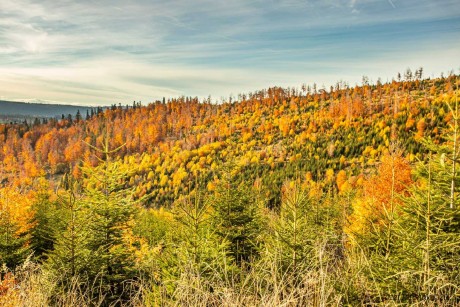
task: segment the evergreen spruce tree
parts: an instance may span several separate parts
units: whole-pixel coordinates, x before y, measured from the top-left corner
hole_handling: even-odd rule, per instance
[[[179,226],[176,234],[178,241],[176,248],[178,249],[180,261],[185,261],[199,274],[204,277],[208,275],[219,271],[219,269],[227,265],[230,266],[231,261],[226,257],[226,249],[229,243],[225,240],[219,240],[211,225],[211,203],[202,197],[202,193],[198,191],[193,196],[189,196],[176,204],[174,208],[176,221]]]
[[[261,234],[261,221],[259,213],[261,204],[257,202],[257,197],[251,189],[243,185],[237,185],[233,179],[229,170],[226,170],[221,179],[221,181],[216,189],[216,193],[210,199],[211,206],[213,210],[212,221],[216,233],[221,239],[229,242],[228,251],[229,256],[233,258],[239,266],[253,257],[257,256],[259,251],[259,245],[258,238]]]
[[[409,276],[403,285],[407,296],[413,296],[428,301],[435,299],[439,294],[439,289],[446,291],[452,290],[460,285],[460,270],[458,266],[460,259],[460,230],[458,226],[460,219],[460,210],[450,207],[450,198],[446,198],[442,190],[450,191],[450,183],[451,177],[446,175],[451,169],[445,165],[440,156],[434,156],[430,155],[428,162],[419,164],[417,168],[418,184],[412,187],[410,196],[405,199],[401,224],[402,231],[401,238],[402,244],[398,251],[402,265],[400,271]],[[458,305],[458,298],[452,298]]]
[[[69,286],[74,279],[86,279],[91,260],[91,252],[88,248],[88,242],[89,236],[88,229],[88,225],[91,221],[90,217],[83,204],[82,199],[80,183],[69,175],[65,175],[62,180],[61,184],[63,191],[58,195],[60,208],[58,213],[58,220],[53,226],[54,233],[53,237],[54,243],[54,249],[47,254],[47,260],[45,265],[53,274],[59,278],[64,287]]]
[[[301,272],[300,267],[305,267],[309,254],[308,247],[312,247],[312,233],[310,233],[311,224],[308,218],[312,203],[310,199],[305,191],[296,186],[290,188],[289,183],[285,183],[283,187],[283,195],[281,203],[279,216],[275,218],[271,241],[269,245],[272,252],[276,252],[278,257],[280,257],[283,271],[296,272]]]
[[[329,195],[327,194],[323,197],[314,199],[309,195],[309,191],[298,184],[294,182],[286,182],[283,186],[281,203],[279,215],[275,216],[272,223],[270,240],[267,245],[272,257],[280,262],[283,274],[288,273],[296,276],[300,276],[308,270],[321,270],[322,266],[326,263],[339,255],[340,236],[336,228],[335,222],[340,211],[334,209],[328,199]]]
[[[156,259],[156,265],[160,270],[153,287],[156,291],[156,299],[159,305],[164,305],[173,302],[185,305],[192,303],[187,301],[183,301],[182,298],[198,297],[204,293],[211,293],[215,285],[223,284],[226,278],[232,275],[238,270],[227,253],[228,241],[217,236],[211,225],[211,204],[203,198],[198,191],[197,194],[180,200],[174,205],[173,210],[175,221],[161,252]]]
[[[6,265],[7,268],[13,270],[24,261],[29,253],[29,250],[26,245],[28,238],[22,234],[18,235],[18,231],[21,229],[16,224],[12,223],[8,216],[2,214],[2,216],[0,219],[0,263]]]
[[[45,254],[53,249],[54,243],[54,239],[53,228],[57,226],[58,210],[56,203],[50,200],[51,195],[48,190],[48,185],[45,183],[40,183],[35,201],[32,205],[32,209],[35,213],[30,223],[33,227],[29,230],[30,238],[30,246],[34,253],[34,258],[41,260]]]
[[[125,282],[134,277],[134,256],[131,248],[127,242],[127,236],[131,235],[133,218],[135,210],[132,189],[125,188],[129,172],[121,169],[120,164],[113,161],[110,156],[122,147],[110,151],[108,140],[108,134],[106,134],[102,148],[98,148],[89,145],[99,156],[100,165],[95,168],[83,167],[83,175],[86,179],[83,191],[85,204],[92,222],[88,225],[89,234],[88,247],[92,255],[91,267],[89,274],[91,278],[99,278],[109,301],[119,299],[125,295],[124,290]]]

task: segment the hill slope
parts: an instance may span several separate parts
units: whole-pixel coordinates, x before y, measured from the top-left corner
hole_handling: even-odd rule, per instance
[[[417,139],[428,136],[442,142],[441,132],[449,123],[447,102],[453,101],[456,76],[446,78],[395,82],[350,88],[339,84],[327,91],[306,87],[301,90],[274,88],[240,96],[240,101],[216,105],[190,98],[171,99],[166,103],[156,102],[144,107],[136,105],[132,108],[112,108],[88,120],[52,122],[34,127],[4,126],[0,132],[0,142],[4,143],[0,158],[7,173],[19,172],[28,177],[46,173],[55,174],[70,171],[78,178],[82,164],[96,165],[98,161],[92,149],[83,142],[99,147],[104,133],[108,133],[111,148],[122,147],[116,154],[122,164],[133,172],[130,182],[136,189],[137,197],[146,197],[146,204],[152,206],[170,204],[180,196],[194,190],[196,184],[203,185],[211,191],[218,181],[217,175],[226,164],[232,164],[240,180],[253,182],[259,177],[268,188],[271,202],[279,202],[280,187],[285,179],[308,176],[316,180],[330,176],[332,181],[341,169],[352,182],[372,169],[392,143],[398,144],[411,162],[417,157],[423,159],[425,154]],[[20,148],[30,148],[26,155]],[[23,146],[13,145],[19,141]]]

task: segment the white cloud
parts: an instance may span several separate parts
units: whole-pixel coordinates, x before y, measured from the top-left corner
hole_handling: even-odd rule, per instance
[[[331,0],[323,1],[289,0],[220,1],[216,0],[179,1],[55,1],[1,0],[0,5],[0,94],[11,99],[34,99],[94,104],[98,102],[107,103],[137,100],[149,101],[164,96],[192,95],[217,97],[258,89],[273,85],[292,86],[306,81],[329,84],[339,79],[360,80],[362,74],[392,75],[408,66],[417,65],[442,70],[450,63],[455,68],[458,64],[458,44],[455,39],[439,34],[437,38],[416,36],[423,48],[416,52],[397,29],[377,41],[364,30],[376,24],[381,32],[399,22],[409,23],[460,16],[460,8],[454,0],[433,1],[428,0],[397,2],[395,10],[386,1],[370,0]],[[458,27],[450,31],[458,36]]]

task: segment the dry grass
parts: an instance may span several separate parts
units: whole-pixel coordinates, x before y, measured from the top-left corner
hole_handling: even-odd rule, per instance
[[[66,290],[62,290],[61,283],[58,276],[54,276],[33,263],[27,262],[14,274],[5,275],[0,286],[0,306],[8,307],[19,306],[30,307],[53,306],[78,307],[95,306],[200,306],[206,307],[217,306],[274,306],[412,306],[457,306],[460,293],[458,289],[441,278],[433,283],[430,296],[403,302],[397,299],[381,299],[377,284],[362,274],[367,265],[366,259],[356,254],[354,258],[346,257],[341,261],[331,260],[320,263],[316,262],[325,254],[325,249],[319,249],[318,257],[311,262],[316,265],[299,268],[295,271],[281,268],[280,262],[276,255],[254,264],[251,268],[241,271],[230,270],[223,265],[204,276],[190,264],[180,268],[181,274],[176,280],[165,281],[161,284],[144,281],[133,284],[127,283],[127,288],[133,290],[128,301],[113,301],[109,304],[105,301],[106,296],[98,294],[103,292],[96,283],[89,285],[75,279],[69,282]]]

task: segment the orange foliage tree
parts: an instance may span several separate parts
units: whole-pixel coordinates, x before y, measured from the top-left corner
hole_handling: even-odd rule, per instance
[[[362,197],[357,198],[353,205],[353,212],[350,217],[350,223],[347,230],[350,235],[359,234],[364,234],[372,224],[373,227],[387,223],[393,219],[397,213],[401,202],[398,195],[406,194],[408,187],[412,184],[411,167],[409,163],[403,156],[401,150],[392,146],[389,151],[385,153],[381,160],[381,162],[377,169],[377,173],[364,182]]]

